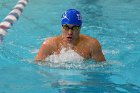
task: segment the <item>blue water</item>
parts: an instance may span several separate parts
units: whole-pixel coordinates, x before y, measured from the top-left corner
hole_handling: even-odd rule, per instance
[[[8,33],[5,37],[3,42],[0,46],[0,93],[140,93],[140,73],[139,75],[140,67],[140,30],[140,6],[139,8],[140,0],[75,0],[71,0],[67,1],[61,0],[53,0],[49,1],[45,0],[30,0],[29,3],[23,12],[23,13],[17,22],[8,31]],[[81,33],[98,39],[102,46],[103,52],[106,58],[107,62],[99,64],[93,62],[89,60],[83,63],[72,62],[49,63],[42,65],[38,65],[34,63],[34,58],[41,44],[45,38],[52,37],[60,34],[61,29],[60,20],[61,15],[67,8],[74,8],[78,9],[81,13],[83,17],[83,26],[81,30]],[[18,0],[0,0],[0,22],[7,15]]]

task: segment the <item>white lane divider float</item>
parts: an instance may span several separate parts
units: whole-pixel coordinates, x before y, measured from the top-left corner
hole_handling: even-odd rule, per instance
[[[28,1],[29,0],[19,0],[15,6],[12,10],[3,20],[0,24],[0,43],[2,43],[3,39],[7,32],[7,28],[8,29],[12,26],[15,21],[17,21],[23,10],[26,5],[27,5]]]

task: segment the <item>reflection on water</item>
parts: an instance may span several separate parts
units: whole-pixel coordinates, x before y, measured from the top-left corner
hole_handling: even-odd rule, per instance
[[[48,78],[51,76],[51,82],[49,83],[51,87],[59,89],[59,92],[62,93],[92,93],[96,92],[100,93],[107,92],[107,93],[114,92],[116,93],[129,92],[133,93],[132,92],[136,93],[140,92],[140,87],[130,83],[129,84],[127,80],[125,80],[125,77],[119,74],[120,72],[119,68],[120,69],[124,68],[125,67],[121,65],[114,62],[114,64],[106,63],[106,65],[105,66],[103,62],[102,64],[88,63],[88,62],[80,64],[81,65],[81,69],[77,66],[77,68],[73,66],[71,68],[67,68],[67,66],[72,64],[74,65],[78,65],[75,63],[69,63],[65,62],[64,64],[63,62],[63,67],[61,66],[59,64],[59,67],[50,67],[49,65],[49,71],[47,71],[48,65],[44,66],[44,64],[41,69],[40,69],[42,73],[41,74],[45,73],[49,73],[50,74],[46,74],[45,77]],[[87,65],[82,65],[84,64],[89,64]],[[66,66],[65,69],[64,66],[65,66]],[[88,68],[86,67],[89,66]],[[55,65],[54,63],[53,65]],[[46,85],[48,85],[47,83]],[[117,65],[119,66],[116,66]]]

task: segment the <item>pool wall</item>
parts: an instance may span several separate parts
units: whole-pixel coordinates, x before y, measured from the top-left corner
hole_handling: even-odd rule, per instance
[[[0,43],[2,43],[3,39],[7,32],[7,28],[8,29],[12,26],[15,21],[19,19],[19,17],[21,14],[24,8],[28,3],[28,0],[19,0],[12,10],[3,20],[0,24]]]

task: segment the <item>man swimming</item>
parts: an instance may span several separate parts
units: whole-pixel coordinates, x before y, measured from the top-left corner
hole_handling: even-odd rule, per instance
[[[67,9],[69,10],[65,11],[61,18],[62,32],[59,36],[52,37],[45,40],[41,46],[35,58],[35,61],[45,61],[45,57],[46,58],[51,55],[56,54],[56,55],[59,54],[62,49],[62,48],[71,49],[73,50],[85,59],[92,59],[98,62],[102,62],[105,61],[105,58],[102,52],[100,44],[97,39],[84,35],[80,34],[80,30],[82,25],[82,19],[79,11],[78,11],[74,9]]]

